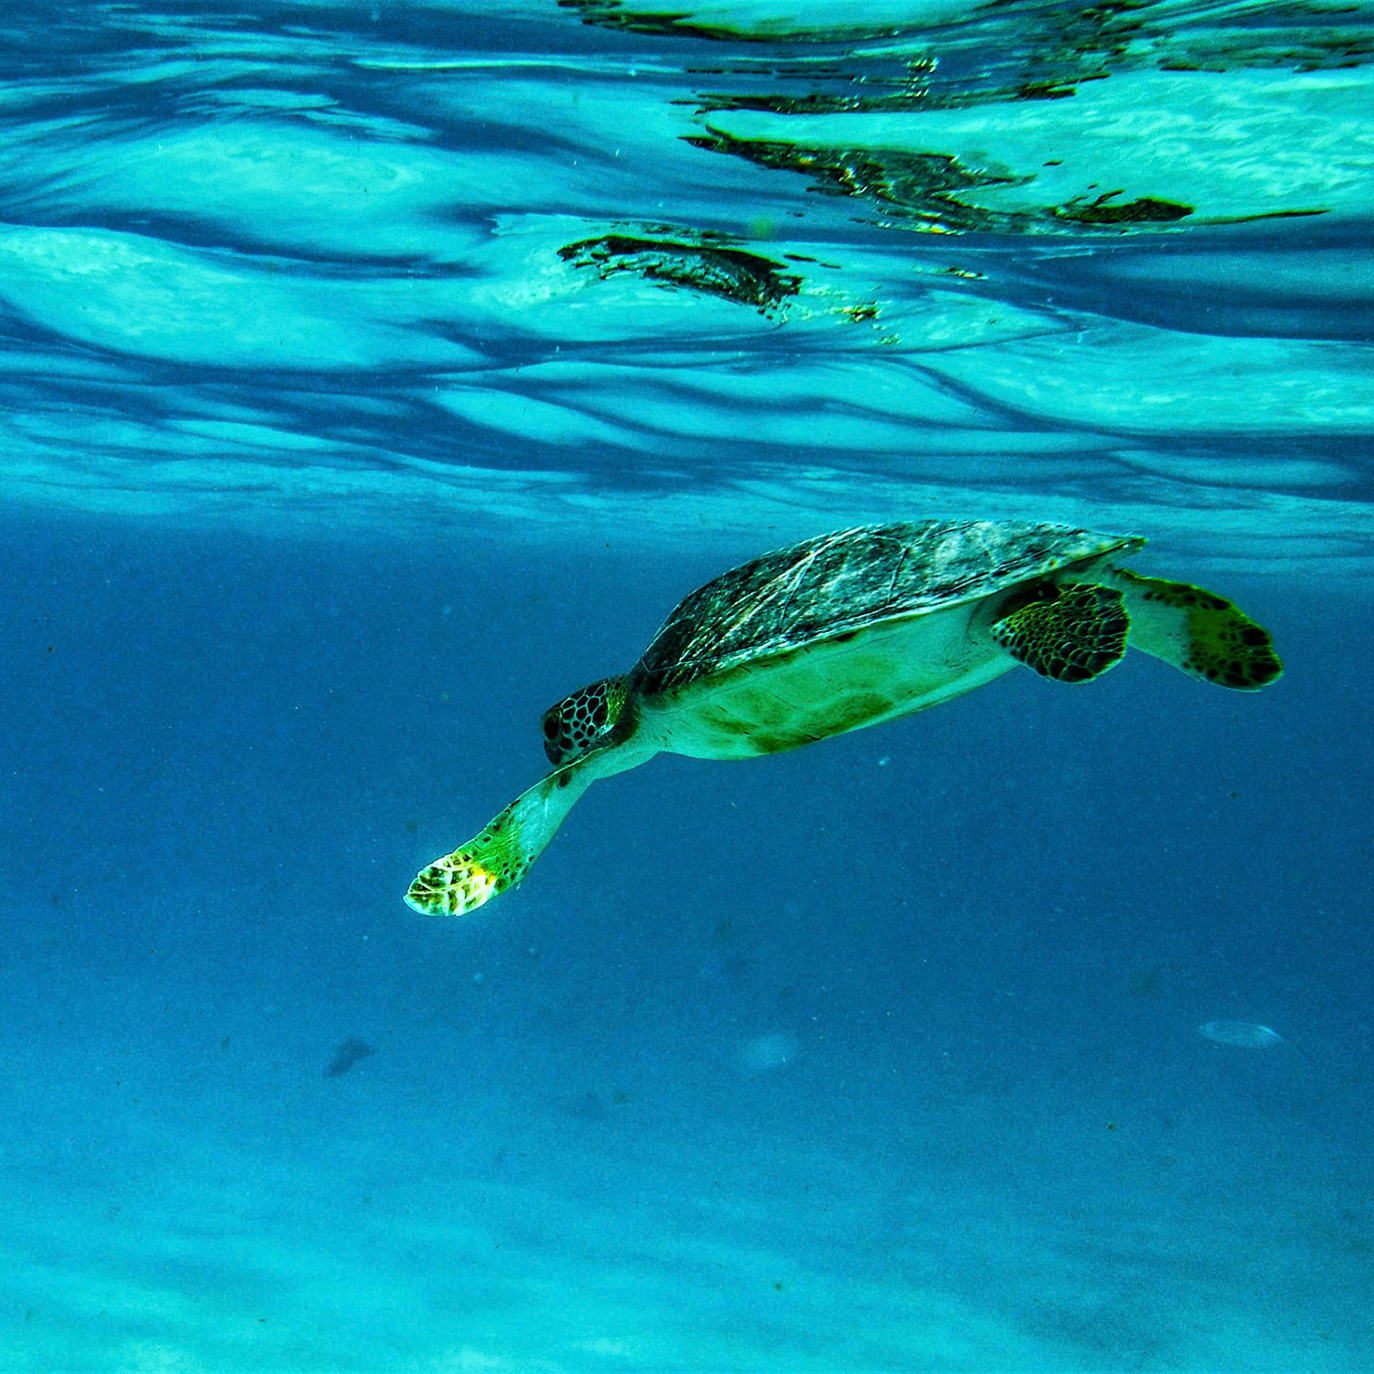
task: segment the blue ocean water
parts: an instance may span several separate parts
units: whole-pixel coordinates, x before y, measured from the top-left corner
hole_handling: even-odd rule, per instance
[[[670,12],[618,2],[27,4],[0,24],[0,471],[3,1066],[0,1082],[0,1371],[1350,1371],[1374,1368],[1371,614],[1374,392],[1374,10],[1309,4],[957,5],[944,0],[686,0]],[[402,902],[415,870],[461,842],[545,770],[539,713],[577,685],[629,668],[679,598],[734,563],[831,527],[925,517],[1047,519],[1150,537],[1134,567],[1215,587],[1272,630],[1287,672],[1260,694],[1218,691],[1133,652],[1098,683],[1067,687],[1021,671],[924,714],[749,763],[662,757],[590,790],[523,886],[459,920],[425,919]]]

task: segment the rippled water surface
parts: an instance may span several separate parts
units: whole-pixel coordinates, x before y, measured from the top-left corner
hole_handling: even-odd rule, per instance
[[[1374,566],[1374,8],[1359,4],[706,0],[651,8],[620,0],[23,4],[0,19],[0,559],[8,591],[0,617],[0,917],[6,925],[0,1368],[22,1370],[1333,1370],[1374,1368],[1374,1227],[1369,1194],[1370,573]],[[1149,537],[1139,569],[1216,585],[1274,633],[1288,672],[1261,695],[1212,690],[1134,653],[1102,683],[1070,688],[1022,672],[928,715],[750,764],[666,759],[594,790],[523,889],[464,921],[424,921],[400,902],[410,878],[540,775],[539,712],[577,684],[628,668],[677,599],[733,562],[840,525],[930,517],[1042,519]],[[1249,1054],[1205,1025],[1252,1025],[1302,1053]]]
[[[501,6],[301,4],[243,15],[230,6],[35,6],[8,21],[1,256],[7,317],[5,480],[16,501],[126,511],[343,524],[441,523],[674,537],[687,525],[801,531],[822,514],[864,518],[930,509],[1036,510],[1077,522],[1144,528],[1216,557],[1360,563],[1370,528],[1364,451],[1373,416],[1369,240],[1374,132],[1368,10],[1260,4],[1115,6],[896,4],[707,6],[670,19],[617,3],[531,3]]]

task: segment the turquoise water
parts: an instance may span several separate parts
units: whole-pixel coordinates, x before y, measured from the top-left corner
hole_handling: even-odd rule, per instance
[[[4,1067],[0,1082],[0,1370],[1350,1371],[1374,1368],[1371,1058],[1371,431],[1374,427],[1374,12],[1366,6],[702,2],[658,13],[606,0],[502,4],[28,5],[0,25],[0,493]],[[523,886],[460,921],[425,920],[401,900],[415,870],[464,840],[544,770],[539,713],[577,685],[629,668],[675,601],[723,569],[788,541],[852,523],[931,517],[1039,518],[1150,537],[1135,567],[1216,587],[1272,631],[1288,671],[1259,695],[1205,687],[1138,653],[1084,688],[1017,672],[933,712],[747,764],[664,757],[591,790]]]

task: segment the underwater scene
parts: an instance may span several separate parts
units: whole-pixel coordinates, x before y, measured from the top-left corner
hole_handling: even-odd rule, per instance
[[[0,21],[0,929],[0,1372],[695,1372],[1048,1374],[1146,1370],[1342,1374],[1374,1366],[1374,5],[1256,0],[1136,0],[1087,6],[1022,0],[362,0],[30,0]]]

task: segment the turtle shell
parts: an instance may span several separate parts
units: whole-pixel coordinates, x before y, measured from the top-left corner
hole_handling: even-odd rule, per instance
[[[923,614],[979,599],[1069,565],[1120,549],[1133,552],[1146,542],[1139,537],[1108,535],[1055,524],[1012,521],[932,521],[856,527],[816,537],[762,556],[722,575],[688,595],[667,618],[632,672],[631,690],[646,695],[677,691],[695,682],[895,618]]]

